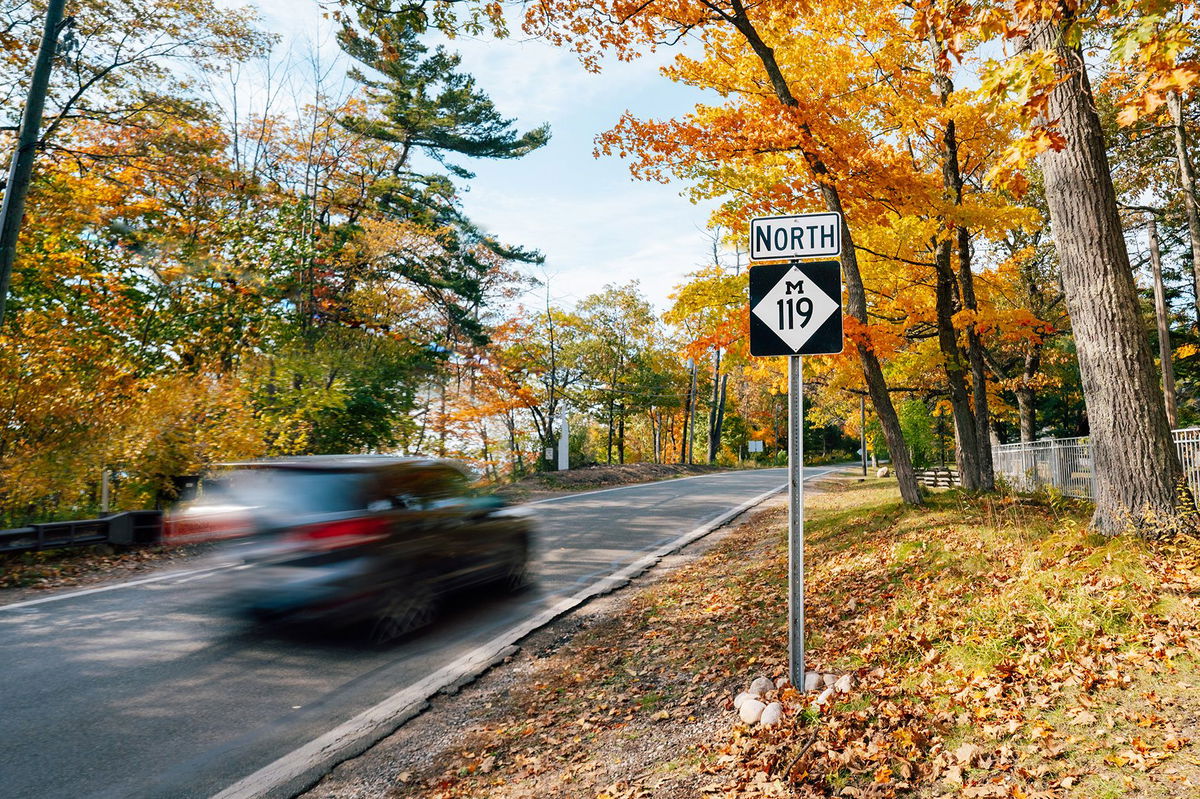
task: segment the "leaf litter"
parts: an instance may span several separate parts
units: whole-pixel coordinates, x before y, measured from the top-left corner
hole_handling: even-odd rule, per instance
[[[806,624],[809,668],[854,675],[852,688],[821,707],[789,686],[776,693],[788,712],[783,723],[768,730],[739,723],[731,701],[755,676],[786,676],[786,512],[780,501],[761,509],[685,565],[523,641],[523,652],[457,697],[438,699],[433,709],[359,759],[345,763],[309,794],[310,799],[361,797],[593,797],[603,799],[698,797],[1007,797],[1182,796],[1200,793],[1200,667],[1200,544],[1184,537],[1157,542],[1090,536],[1084,509],[1061,501],[935,494],[925,509],[906,509],[886,481],[830,481],[808,503]]]

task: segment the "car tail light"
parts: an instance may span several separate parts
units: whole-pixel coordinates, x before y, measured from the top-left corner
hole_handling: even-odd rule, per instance
[[[183,545],[245,537],[251,535],[254,530],[252,520],[241,508],[210,507],[189,507],[164,518],[163,539],[164,543],[172,545]]]
[[[305,544],[309,548],[319,550],[331,550],[363,545],[385,539],[388,534],[388,526],[386,520],[375,518],[355,518],[302,527],[288,535],[289,539]]]

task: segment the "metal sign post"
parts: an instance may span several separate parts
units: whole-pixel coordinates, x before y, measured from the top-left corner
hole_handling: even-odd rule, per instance
[[[788,602],[790,680],[799,690],[803,690],[805,670],[804,644],[804,544],[803,491],[803,400],[802,356],[788,356],[789,400],[788,426],[789,434],[788,471],[789,475],[789,594]]]
[[[805,651],[803,476],[803,401],[802,354],[831,354],[841,352],[843,339],[840,262],[834,261],[813,262],[793,261],[789,263],[752,266],[749,283],[750,354],[757,356],[788,356],[789,592],[788,598],[790,682],[802,691],[805,681]],[[830,213],[754,219],[751,223],[751,261],[840,255],[844,227],[840,214]]]

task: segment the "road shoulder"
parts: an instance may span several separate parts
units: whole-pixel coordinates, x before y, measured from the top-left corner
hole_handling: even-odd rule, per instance
[[[691,752],[729,722],[721,708],[728,690],[712,677],[725,675],[665,674],[652,668],[655,635],[641,627],[648,592],[678,590],[697,569],[709,569],[708,556],[716,552],[719,561],[734,551],[753,556],[754,543],[786,516],[786,496],[776,494],[735,521],[662,560],[623,589],[598,599],[524,638],[519,650],[462,691],[438,694],[422,714],[360,756],[342,764],[304,796],[308,799],[345,799],[369,796],[423,796],[443,790],[447,796],[459,796],[447,782],[462,772],[478,790],[490,782],[485,776],[494,772],[500,781],[518,759],[535,777],[510,796],[594,795],[599,787],[629,779],[678,753]],[[682,793],[662,793],[655,796],[694,796],[693,786],[681,785]],[[603,736],[606,759],[595,758],[596,741]],[[619,672],[610,671],[615,663],[623,664]]]

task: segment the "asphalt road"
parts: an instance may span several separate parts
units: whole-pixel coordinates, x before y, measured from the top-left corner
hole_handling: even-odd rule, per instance
[[[187,571],[103,588],[65,593],[0,607],[0,795],[8,799],[182,799],[213,796],[469,653],[476,647],[728,510],[783,484],[787,472],[776,469],[725,473],[569,496],[534,504],[540,522],[532,590],[506,597],[471,595],[459,599],[429,631],[388,649],[373,649],[348,641],[308,639],[247,626],[218,611],[220,571]]]

